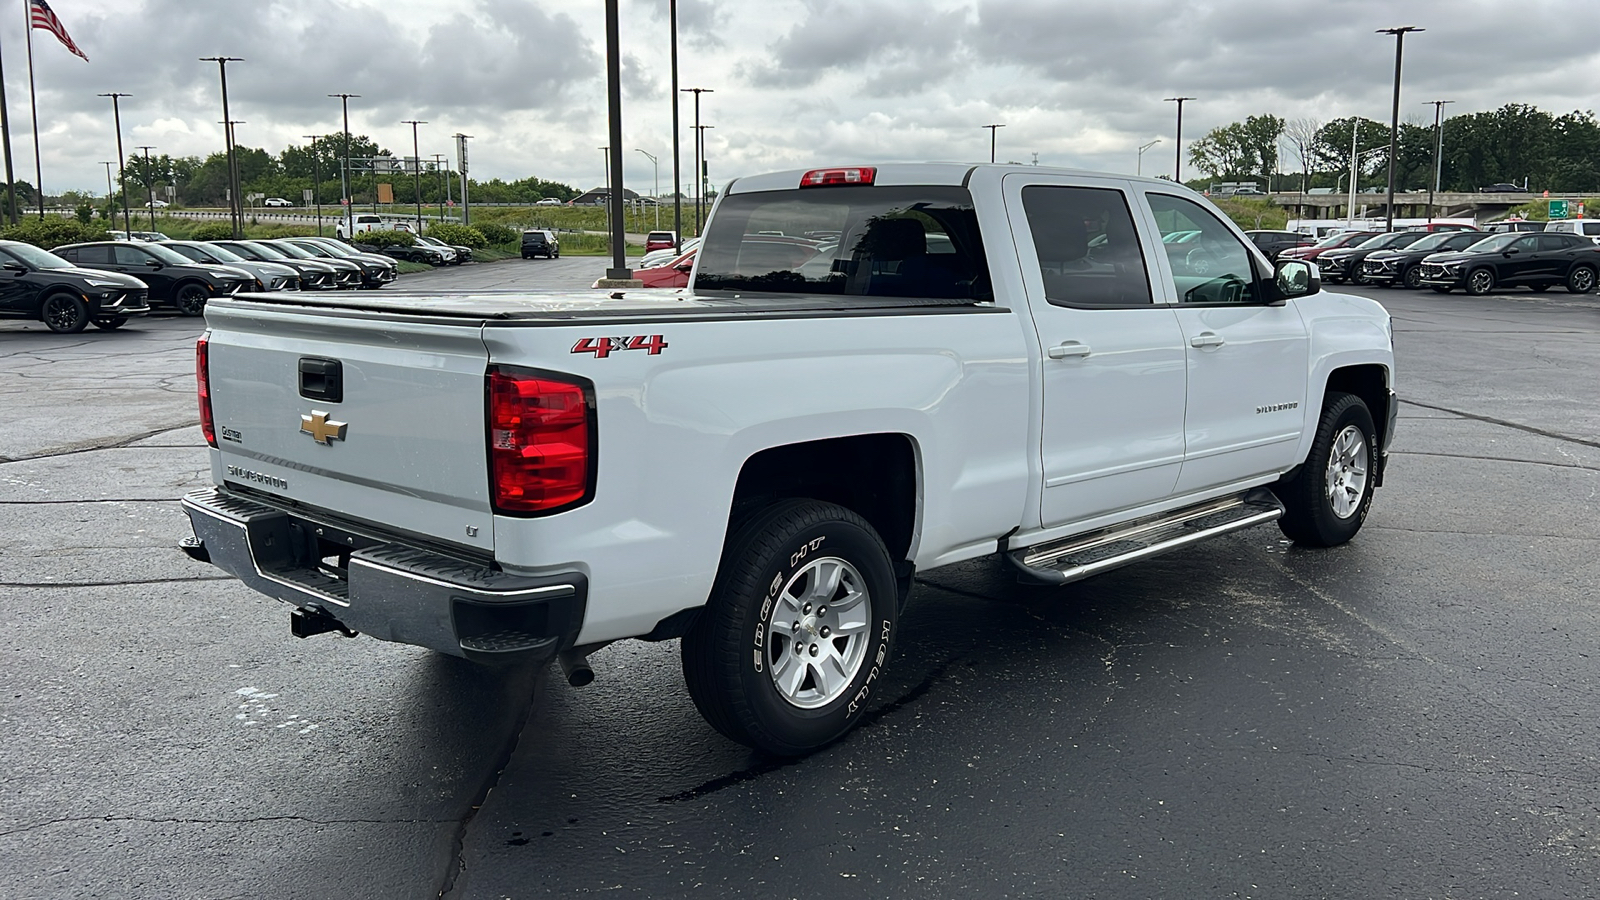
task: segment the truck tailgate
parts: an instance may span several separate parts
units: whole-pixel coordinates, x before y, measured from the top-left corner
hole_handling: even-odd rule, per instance
[[[468,318],[456,322],[376,315],[346,316],[222,304],[208,310],[210,391],[221,467],[220,480],[349,518],[480,550],[494,549],[487,469],[484,392],[487,357],[479,323]]]

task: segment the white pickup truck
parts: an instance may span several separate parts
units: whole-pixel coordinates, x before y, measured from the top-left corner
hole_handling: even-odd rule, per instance
[[[719,199],[686,292],[452,295],[244,295],[212,301],[197,352],[200,404],[215,486],[184,499],[195,532],[184,548],[291,606],[292,633],[356,632],[482,661],[557,657],[573,684],[593,677],[583,657],[609,641],[679,639],[689,693],[708,721],[731,739],[779,754],[803,754],[844,734],[876,694],[914,573],[997,553],[1034,580],[1062,583],[1273,519],[1300,544],[1334,546],[1356,535],[1381,480],[1396,413],[1390,317],[1373,300],[1324,292],[1306,262],[1270,263],[1200,195],[1169,182],[1032,167],[912,164],[785,172],[734,180]]]

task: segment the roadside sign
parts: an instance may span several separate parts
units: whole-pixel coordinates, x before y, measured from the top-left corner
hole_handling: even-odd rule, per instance
[[[314,200],[313,189],[303,189],[303,205],[312,205]]]
[[[383,182],[377,184],[378,203],[390,204],[394,203],[393,187],[391,183]]]
[[[1568,200],[1559,199],[1549,201],[1549,212],[1548,214],[1550,219],[1564,219],[1568,218],[1569,208]]]

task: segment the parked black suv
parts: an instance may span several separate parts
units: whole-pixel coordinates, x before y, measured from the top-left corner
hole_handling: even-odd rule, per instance
[[[76,268],[66,259],[30,244],[14,241],[0,241],[0,316],[37,319],[56,333],[79,333],[90,323],[103,330],[117,329],[130,318],[148,313],[148,288],[140,279],[115,273]]]
[[[1368,255],[1379,250],[1404,248],[1427,236],[1428,232],[1391,232],[1374,236],[1356,245],[1324,252],[1317,259],[1323,279],[1336,283],[1347,281],[1357,284],[1365,284],[1362,264]]]
[[[136,242],[95,242],[58,247],[55,254],[77,265],[135,276],[148,285],[150,303],[171,306],[184,316],[200,316],[206,303],[210,297],[231,295],[254,284],[255,278],[246,272],[228,267],[196,262],[158,243]]]
[[[1261,230],[1251,230],[1243,232],[1274,264],[1283,250],[1299,247],[1311,246],[1317,242],[1308,235],[1291,231]]]
[[[548,234],[542,230],[529,230],[523,232],[521,242],[521,257],[526,260],[540,255],[549,258],[559,258],[559,242],[552,242]]]
[[[1376,251],[1368,255],[1362,265],[1362,275],[1366,282],[1391,286],[1403,285],[1415,289],[1423,287],[1421,264],[1424,258],[1434,253],[1455,252],[1463,250],[1490,236],[1484,232],[1451,230],[1432,233],[1407,247]]]
[[[339,273],[333,267],[314,260],[300,259],[269,245],[249,240],[232,241],[221,240],[209,242],[253,262],[268,262],[286,266],[296,271],[299,277],[301,290],[331,290],[339,287]]]
[[[1600,269],[1600,246],[1587,238],[1572,234],[1554,233],[1508,233],[1488,237],[1462,252],[1430,254],[1422,263],[1422,283],[1441,293],[1448,293],[1456,287],[1464,287],[1469,294],[1482,295],[1503,287],[1526,286],[1536,291],[1544,291],[1557,284],[1564,284],[1569,292],[1583,294],[1594,291]]]
[[[396,279],[399,269],[394,261],[381,255],[362,253],[335,239],[307,237],[279,238],[270,242],[274,247],[289,243],[311,254],[320,261],[343,260],[357,265],[361,270],[361,287],[374,290]]]

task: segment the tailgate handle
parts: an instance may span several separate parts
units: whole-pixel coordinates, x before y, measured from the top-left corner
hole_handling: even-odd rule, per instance
[[[303,357],[298,360],[299,383],[299,394],[304,398],[337,403],[342,402],[343,394],[342,363],[338,360],[312,357]]]

